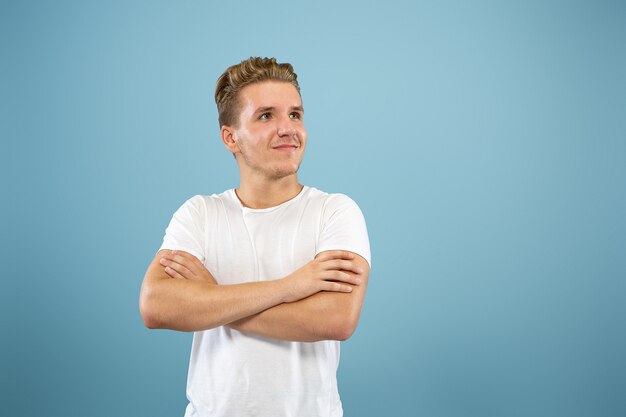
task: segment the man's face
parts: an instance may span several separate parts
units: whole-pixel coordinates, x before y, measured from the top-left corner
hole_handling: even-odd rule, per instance
[[[301,163],[304,153],[307,135],[303,122],[303,109],[300,95],[294,86],[288,82],[274,81],[265,81],[249,85],[242,89],[239,96],[240,110],[239,126],[233,128],[233,136],[239,152],[235,151],[236,156],[241,170],[251,171],[254,175],[260,175],[268,179],[279,179],[296,173]]]

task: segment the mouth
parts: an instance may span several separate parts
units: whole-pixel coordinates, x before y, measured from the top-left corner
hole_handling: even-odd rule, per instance
[[[282,144],[272,148],[272,149],[280,151],[291,152],[289,151],[294,151],[300,147],[295,144]]]

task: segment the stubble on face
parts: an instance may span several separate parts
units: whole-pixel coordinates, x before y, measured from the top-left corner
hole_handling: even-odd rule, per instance
[[[239,154],[243,165],[251,171],[259,174],[269,180],[279,180],[289,176],[297,174],[302,162],[304,147],[306,143],[306,131],[301,121],[302,109],[300,96],[295,87],[287,83],[279,82],[266,82],[249,86],[242,90],[242,110],[240,116],[239,127],[236,132],[236,140],[239,146]],[[298,147],[292,154],[282,155],[273,148],[284,144],[293,144]],[[258,108],[271,108],[269,119],[263,122],[259,121]],[[298,116],[293,125],[285,119],[286,115],[295,110]],[[279,134],[279,125],[282,129],[286,128],[290,133]]]
[[[253,171],[258,173],[270,180],[279,180],[289,176],[297,174],[302,162],[302,155],[297,159],[295,167],[291,166],[278,165],[270,166],[258,163],[253,156],[253,152],[248,149],[248,143],[244,140],[238,140],[240,152],[239,153],[245,164],[248,167]],[[298,143],[298,146],[302,146],[300,141],[296,139]]]

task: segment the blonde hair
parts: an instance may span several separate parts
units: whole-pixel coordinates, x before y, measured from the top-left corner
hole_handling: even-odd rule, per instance
[[[288,63],[277,63],[275,58],[250,57],[250,58],[230,67],[221,75],[216,84],[215,97],[215,101],[217,106],[220,128],[224,125],[237,126],[239,121],[239,93],[244,87],[253,83],[271,80],[289,82],[300,92],[297,76],[293,69],[292,65]]]

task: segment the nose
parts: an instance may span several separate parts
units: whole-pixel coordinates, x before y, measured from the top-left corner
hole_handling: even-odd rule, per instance
[[[278,136],[294,136],[298,133],[297,132],[296,128],[292,125],[293,121],[289,118],[282,120],[281,121],[278,126],[277,132]]]
[[[279,127],[278,130],[278,136],[295,136],[297,132],[295,128],[291,127]]]

